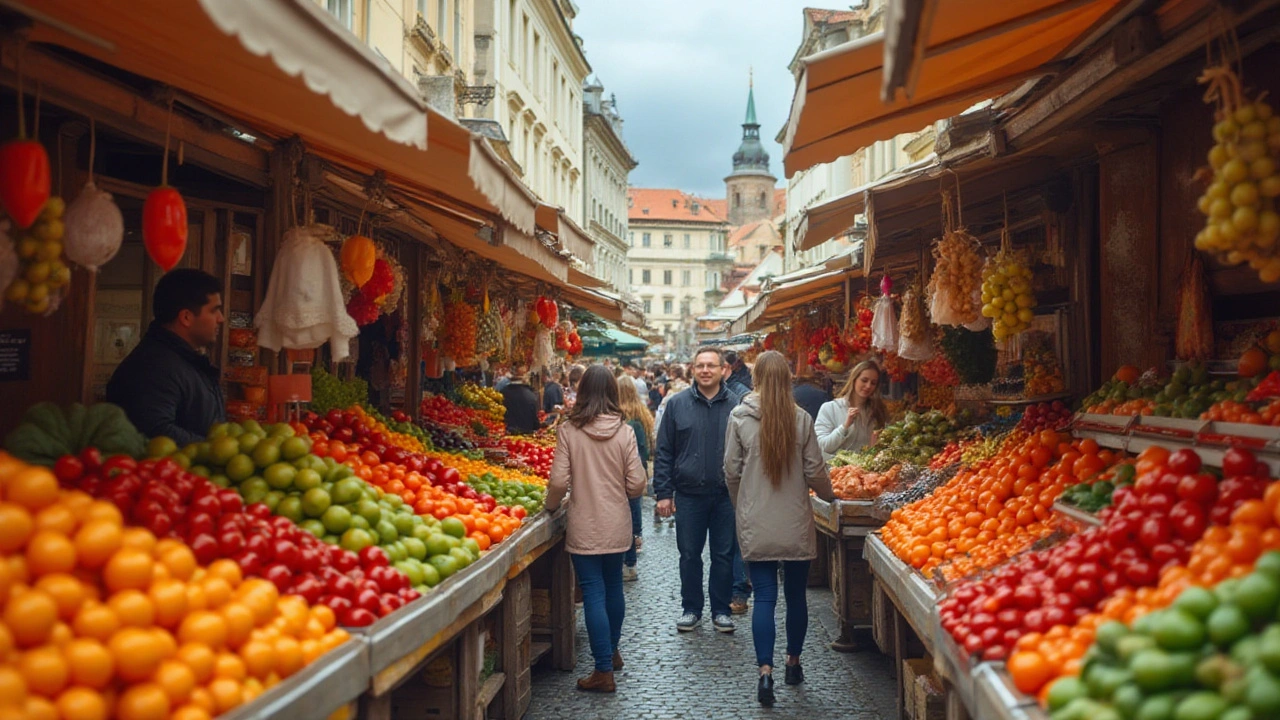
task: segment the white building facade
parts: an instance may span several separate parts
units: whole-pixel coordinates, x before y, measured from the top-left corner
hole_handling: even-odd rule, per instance
[[[584,213],[588,232],[595,241],[592,274],[608,283],[613,290],[625,296],[631,291],[628,271],[628,176],[638,164],[623,141],[623,121],[613,97],[605,98],[603,86],[597,81],[589,81],[583,88],[583,103]]]

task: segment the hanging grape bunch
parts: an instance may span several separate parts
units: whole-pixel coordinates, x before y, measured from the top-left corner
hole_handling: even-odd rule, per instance
[[[1019,258],[1016,253],[1003,249],[996,257],[988,261],[983,271],[982,300],[982,315],[993,320],[992,331],[996,340],[1000,341],[1026,330],[1034,318],[1035,297],[1031,289],[1032,272]]]
[[[1195,247],[1202,251],[1215,253],[1223,262],[1234,266],[1247,261],[1265,283],[1280,281],[1280,254],[1276,247],[1280,232],[1280,216],[1276,207],[1276,198],[1280,196],[1280,119],[1262,94],[1251,101],[1245,96],[1239,76],[1225,60],[1221,65],[1206,69],[1199,80],[1208,86],[1204,101],[1216,103],[1216,123],[1213,129],[1215,143],[1208,155],[1212,180],[1198,202],[1199,210],[1206,215],[1206,225],[1195,238]]]
[[[23,304],[31,314],[46,314],[52,307],[62,288],[69,284],[71,277],[70,270],[63,260],[63,246],[64,226],[62,220],[65,204],[59,196],[49,198],[32,224],[23,230],[11,230],[16,251],[20,260],[19,274],[6,289],[6,299],[16,304]]]

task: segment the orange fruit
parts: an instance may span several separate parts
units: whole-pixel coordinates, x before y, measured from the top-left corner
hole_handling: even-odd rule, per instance
[[[239,656],[229,652],[225,652],[219,654],[215,662],[214,676],[220,678],[231,678],[241,683],[247,676],[247,669],[245,663]]]
[[[213,700],[216,714],[221,714],[240,705],[243,701],[241,685],[238,681],[229,678],[221,677],[215,679],[209,684],[207,689]]]
[[[161,648],[161,655],[162,659],[169,659],[175,657],[178,649],[178,645],[175,637],[167,630],[158,627],[149,629],[151,634]]]
[[[282,677],[288,677],[300,670],[305,664],[302,647],[298,640],[290,637],[280,637],[275,640],[274,649],[274,669]]]
[[[155,610],[155,623],[161,627],[170,628],[176,627],[187,614],[187,589],[185,584],[179,580],[171,579],[166,579],[154,582],[148,592],[148,596]]]
[[[208,609],[217,610],[221,608],[232,596],[232,587],[226,580],[220,577],[212,577],[206,576],[202,583],[207,602]]]
[[[179,544],[162,552],[159,559],[162,565],[167,568],[172,577],[185,582],[190,579],[197,567],[197,563],[193,552],[184,545]]]
[[[336,616],[333,610],[326,605],[318,604],[311,607],[310,612],[311,616],[319,620],[326,631],[333,629],[336,625]]]
[[[173,706],[179,706],[187,701],[196,684],[195,676],[192,670],[180,661],[174,660],[169,660],[162,663],[152,680],[165,692]]]
[[[243,577],[241,569],[238,564],[231,560],[227,559],[219,559],[212,562],[206,569],[207,577],[219,577],[226,581],[233,588],[238,587],[243,581]]]
[[[120,524],[106,519],[91,519],[78,529],[73,540],[80,565],[87,568],[94,569],[102,567],[121,546],[123,534]]]
[[[114,593],[108,600],[108,605],[115,613],[122,625],[143,628],[149,627],[155,623],[155,610],[149,597],[135,588]]]
[[[72,684],[95,689],[105,688],[112,678],[114,671],[114,660],[111,653],[106,646],[96,640],[85,638],[79,638],[70,642],[63,651],[69,666]]]
[[[137,628],[124,628],[113,636],[107,645],[115,661],[116,671],[120,678],[128,682],[139,682],[150,678],[155,672],[164,658],[164,644],[151,632]]]
[[[149,554],[153,551],[157,541],[155,537],[150,531],[143,528],[131,527],[124,530],[122,541],[124,547],[142,550]]]
[[[186,643],[179,648],[176,655],[176,659],[184,664],[192,671],[196,682],[200,684],[206,683],[213,675],[216,662],[216,653],[206,645],[199,643]]]
[[[64,535],[50,530],[37,530],[27,543],[26,552],[27,567],[33,575],[40,576],[55,573],[68,573],[76,568],[76,556],[74,544]]]
[[[116,716],[121,720],[167,720],[171,708],[169,698],[159,686],[153,683],[142,683],[129,687],[120,697],[116,706]]]
[[[128,546],[127,535],[132,529],[125,531],[126,537],[125,546],[112,555],[103,569],[103,580],[108,590],[115,592],[128,589],[141,590],[148,588],[153,578],[153,561],[148,551]]]
[[[1268,369],[1268,365],[1269,359],[1264,351],[1256,347],[1247,350],[1241,357],[1238,364],[1238,373],[1241,377],[1248,378],[1254,377],[1264,372]]]
[[[276,659],[274,646],[265,642],[256,640],[245,643],[239,650],[239,656],[243,662],[248,675],[256,678],[263,679],[275,669]]]
[[[192,704],[188,704],[174,710],[170,716],[170,720],[210,720],[211,716],[207,710],[200,706]]]
[[[187,612],[193,612],[199,610],[204,610],[208,608],[208,600],[202,584],[196,582],[192,582],[186,585],[187,603]]]
[[[68,621],[72,620],[88,596],[88,590],[79,580],[68,574],[58,573],[44,576],[38,580],[35,587],[49,594],[57,606],[59,618]]]
[[[39,511],[34,518],[36,530],[45,530],[66,536],[73,534],[78,523],[73,511],[65,499],[63,502],[50,505]]]
[[[7,703],[20,704],[25,700],[28,691],[26,681],[24,677],[15,666],[3,665],[0,669],[0,698],[6,698]]]
[[[47,698],[34,695],[27,697],[22,710],[25,714],[25,720],[59,720],[59,714],[57,708],[53,702]]]
[[[70,672],[67,660],[58,648],[50,646],[42,646],[23,653],[18,660],[18,668],[25,680],[28,691],[48,697],[54,697],[66,686],[70,678]]]
[[[89,720],[108,720],[108,705],[103,695],[91,689],[83,687],[73,687],[63,692],[56,700],[55,705],[59,716],[64,719]]]
[[[57,621],[58,613],[57,605],[50,595],[40,590],[28,590],[17,595],[11,596],[4,609],[3,618],[19,647],[30,647],[45,642]]]
[[[5,494],[8,501],[21,506],[32,512],[36,512],[52,504],[58,499],[59,491],[57,479],[49,469],[43,467],[29,466],[10,477],[5,484]]]
[[[111,502],[102,500],[97,500],[89,505],[81,522],[85,524],[101,520],[110,522],[117,526],[123,526],[123,516],[119,509]]]
[[[84,604],[76,615],[72,623],[73,630],[77,636],[90,638],[105,642],[122,626],[115,612],[109,606],[93,601]]]
[[[227,603],[218,610],[224,621],[227,629],[226,642],[227,646],[233,648],[239,648],[249,637],[254,628],[255,620],[253,613],[244,603],[236,601]]]
[[[177,637],[180,643],[199,642],[207,645],[215,649],[220,649],[225,645],[227,636],[227,625],[223,617],[217,613],[207,610],[191,612],[180,624]]]

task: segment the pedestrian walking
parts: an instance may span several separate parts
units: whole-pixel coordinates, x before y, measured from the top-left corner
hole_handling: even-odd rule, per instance
[[[622,382],[618,384],[620,405],[625,420],[635,433],[640,460],[647,477],[650,452],[653,438],[653,418],[631,383]],[[624,583],[638,580],[637,555],[643,544],[642,531],[641,497],[630,498],[631,520],[633,542],[624,559],[623,572]]]
[[[659,514],[665,518],[678,511],[676,530],[680,569],[682,614],[677,623],[677,631],[690,632],[700,624],[706,599],[709,594],[713,626],[718,632],[731,633],[735,630],[730,607],[733,579],[733,557],[736,545],[733,510],[725,484],[723,459],[725,435],[731,410],[738,404],[740,397],[726,386],[722,377],[723,357],[719,348],[703,347],[695,353],[693,368],[695,384],[683,392],[667,397],[664,418],[658,432],[654,482]],[[705,595],[703,588],[703,551],[709,540],[711,562]]]
[[[636,435],[625,422],[620,406],[617,382],[604,366],[592,366],[586,371],[579,386],[577,401],[558,432],[558,441],[547,488],[545,509],[555,512],[568,493],[566,542],[582,594],[585,621],[594,663],[594,671],[577,682],[579,690],[610,693],[616,690],[613,672],[625,666],[618,647],[625,614],[622,574],[624,556],[632,544],[629,499],[643,494],[645,479],[638,452]]]
[[[761,353],[753,369],[753,389],[731,413],[725,444],[724,467],[726,485],[735,511],[738,540],[756,593],[751,625],[758,668],[757,700],[766,707],[774,704],[773,655],[776,634],[775,619],[779,568],[781,563],[786,607],[786,685],[797,685],[804,681],[800,658],[808,625],[806,589],[810,563],[818,554],[809,490],[830,503],[835,498],[810,415],[795,404],[792,393],[792,377],[784,356],[774,350]]]
[[[836,399],[821,405],[815,425],[818,440],[825,460],[829,459],[841,450],[855,451],[875,442],[879,430],[888,422],[888,408],[879,393],[881,372],[874,360],[867,360],[856,365],[850,373],[848,379]]]

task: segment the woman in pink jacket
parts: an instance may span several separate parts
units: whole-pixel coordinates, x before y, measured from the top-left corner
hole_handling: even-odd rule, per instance
[[[555,512],[568,492],[566,548],[571,556],[583,597],[584,616],[595,666],[592,674],[577,681],[579,690],[613,693],[616,689],[613,672],[624,665],[618,649],[625,612],[622,575],[623,557],[633,542],[629,498],[641,497],[646,482],[634,432],[625,422],[619,404],[618,386],[612,374],[602,365],[593,365],[583,374],[574,406],[559,429],[557,446],[548,483],[545,508]]]

